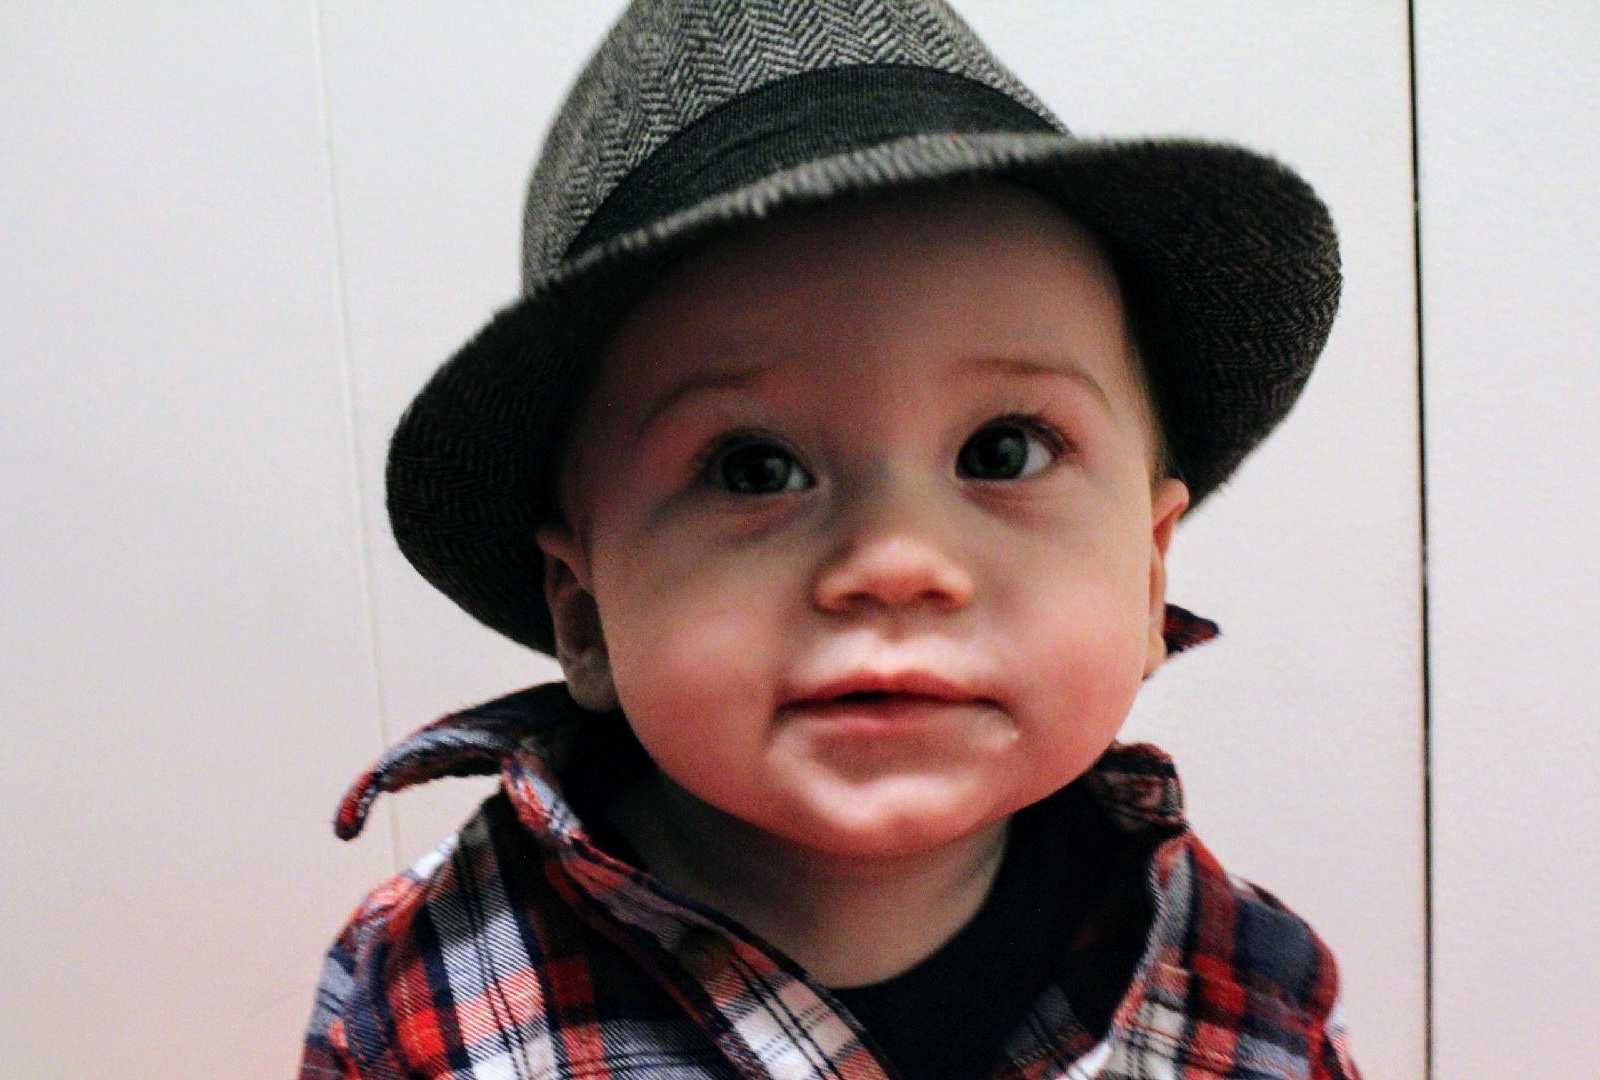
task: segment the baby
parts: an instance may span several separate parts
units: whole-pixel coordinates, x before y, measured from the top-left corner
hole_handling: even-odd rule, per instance
[[[925,1077],[1222,1075],[1352,1077],[1333,957],[1312,929],[1264,889],[1227,873],[1186,825],[1173,762],[1152,745],[1114,742],[1143,679],[1217,628],[1166,602],[1166,563],[1175,526],[1286,413],[1323,344],[1338,296],[1337,249],[1321,203],[1286,169],[1245,150],[1192,143],[1087,144],[1073,139],[943,5],[922,0],[849,4],[638,0],[613,29],[564,104],[529,188],[527,293],[438,372],[400,422],[389,463],[390,511],[402,548],[428,579],[495,630],[557,657],[565,677],[435,721],[392,750],[350,790],[336,828],[355,836],[376,793],[444,775],[498,771],[503,788],[433,854],[367,896],[329,952],[305,1047],[302,1076],[556,1077],[635,1076]]]

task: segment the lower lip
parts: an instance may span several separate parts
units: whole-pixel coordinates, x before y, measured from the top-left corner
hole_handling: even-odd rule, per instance
[[[868,735],[908,733],[930,723],[968,712],[984,703],[974,700],[960,701],[905,695],[875,700],[816,702],[788,706],[794,719],[818,723],[835,732]]]

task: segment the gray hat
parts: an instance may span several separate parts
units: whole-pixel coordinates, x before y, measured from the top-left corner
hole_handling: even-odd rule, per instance
[[[636,0],[613,26],[564,101],[530,179],[524,222],[523,293],[437,370],[403,414],[389,447],[387,508],[399,547],[421,574],[478,620],[516,641],[553,655],[554,642],[535,530],[553,511],[548,472],[572,404],[606,330],[676,258],[717,231],[796,206],[902,186],[989,176],[1014,179],[1047,196],[1101,237],[1142,312],[1144,345],[1166,436],[1195,508],[1221,484],[1294,404],[1329,333],[1342,285],[1337,240],[1328,212],[1307,184],[1283,165],[1244,148],[1190,140],[1088,140],[1075,138],[941,0]]]

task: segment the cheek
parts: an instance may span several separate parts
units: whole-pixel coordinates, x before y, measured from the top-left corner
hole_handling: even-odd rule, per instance
[[[1126,631],[1130,617],[1138,619],[1148,600],[1148,550],[1133,530],[1092,518],[1086,523],[1064,522],[1051,531],[1042,530],[1021,546],[1014,536],[1003,548],[998,546],[990,570],[993,586],[1004,590],[1010,610],[1028,612],[1018,621],[1049,628],[1046,633],[1081,634],[1093,627]]]
[[[782,640],[782,599],[776,573],[741,572],[740,567],[709,561],[703,555],[685,560],[654,558],[639,563],[639,572],[596,572],[595,585],[613,674],[624,710],[633,715],[636,706],[648,704],[652,711],[687,715],[701,713],[728,699],[751,700],[751,694],[767,691],[777,641]]]
[[[751,764],[762,759],[767,742],[784,639],[777,602],[770,598],[728,593],[726,577],[704,582],[697,575],[675,580],[658,575],[640,582],[625,602],[611,605],[609,618],[602,597],[602,617],[618,699],[633,731],[655,763],[679,785],[704,800],[731,813],[747,812],[762,796],[750,786]]]
[[[1127,707],[1142,678],[1147,645],[1148,566],[1140,562],[1138,552],[1127,545],[1091,545],[1058,546],[1038,563],[1043,569],[1010,590],[1000,638],[1018,670],[1037,672],[1035,707],[1052,709],[1051,701],[1067,698],[1095,714]]]

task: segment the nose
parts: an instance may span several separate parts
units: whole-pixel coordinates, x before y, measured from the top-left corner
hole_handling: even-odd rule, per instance
[[[970,604],[974,591],[973,574],[961,554],[960,538],[947,512],[928,493],[886,480],[859,494],[839,513],[840,536],[829,558],[820,569],[814,583],[814,605],[822,611],[841,612],[874,607],[895,608],[924,604],[941,611],[956,611]]]

